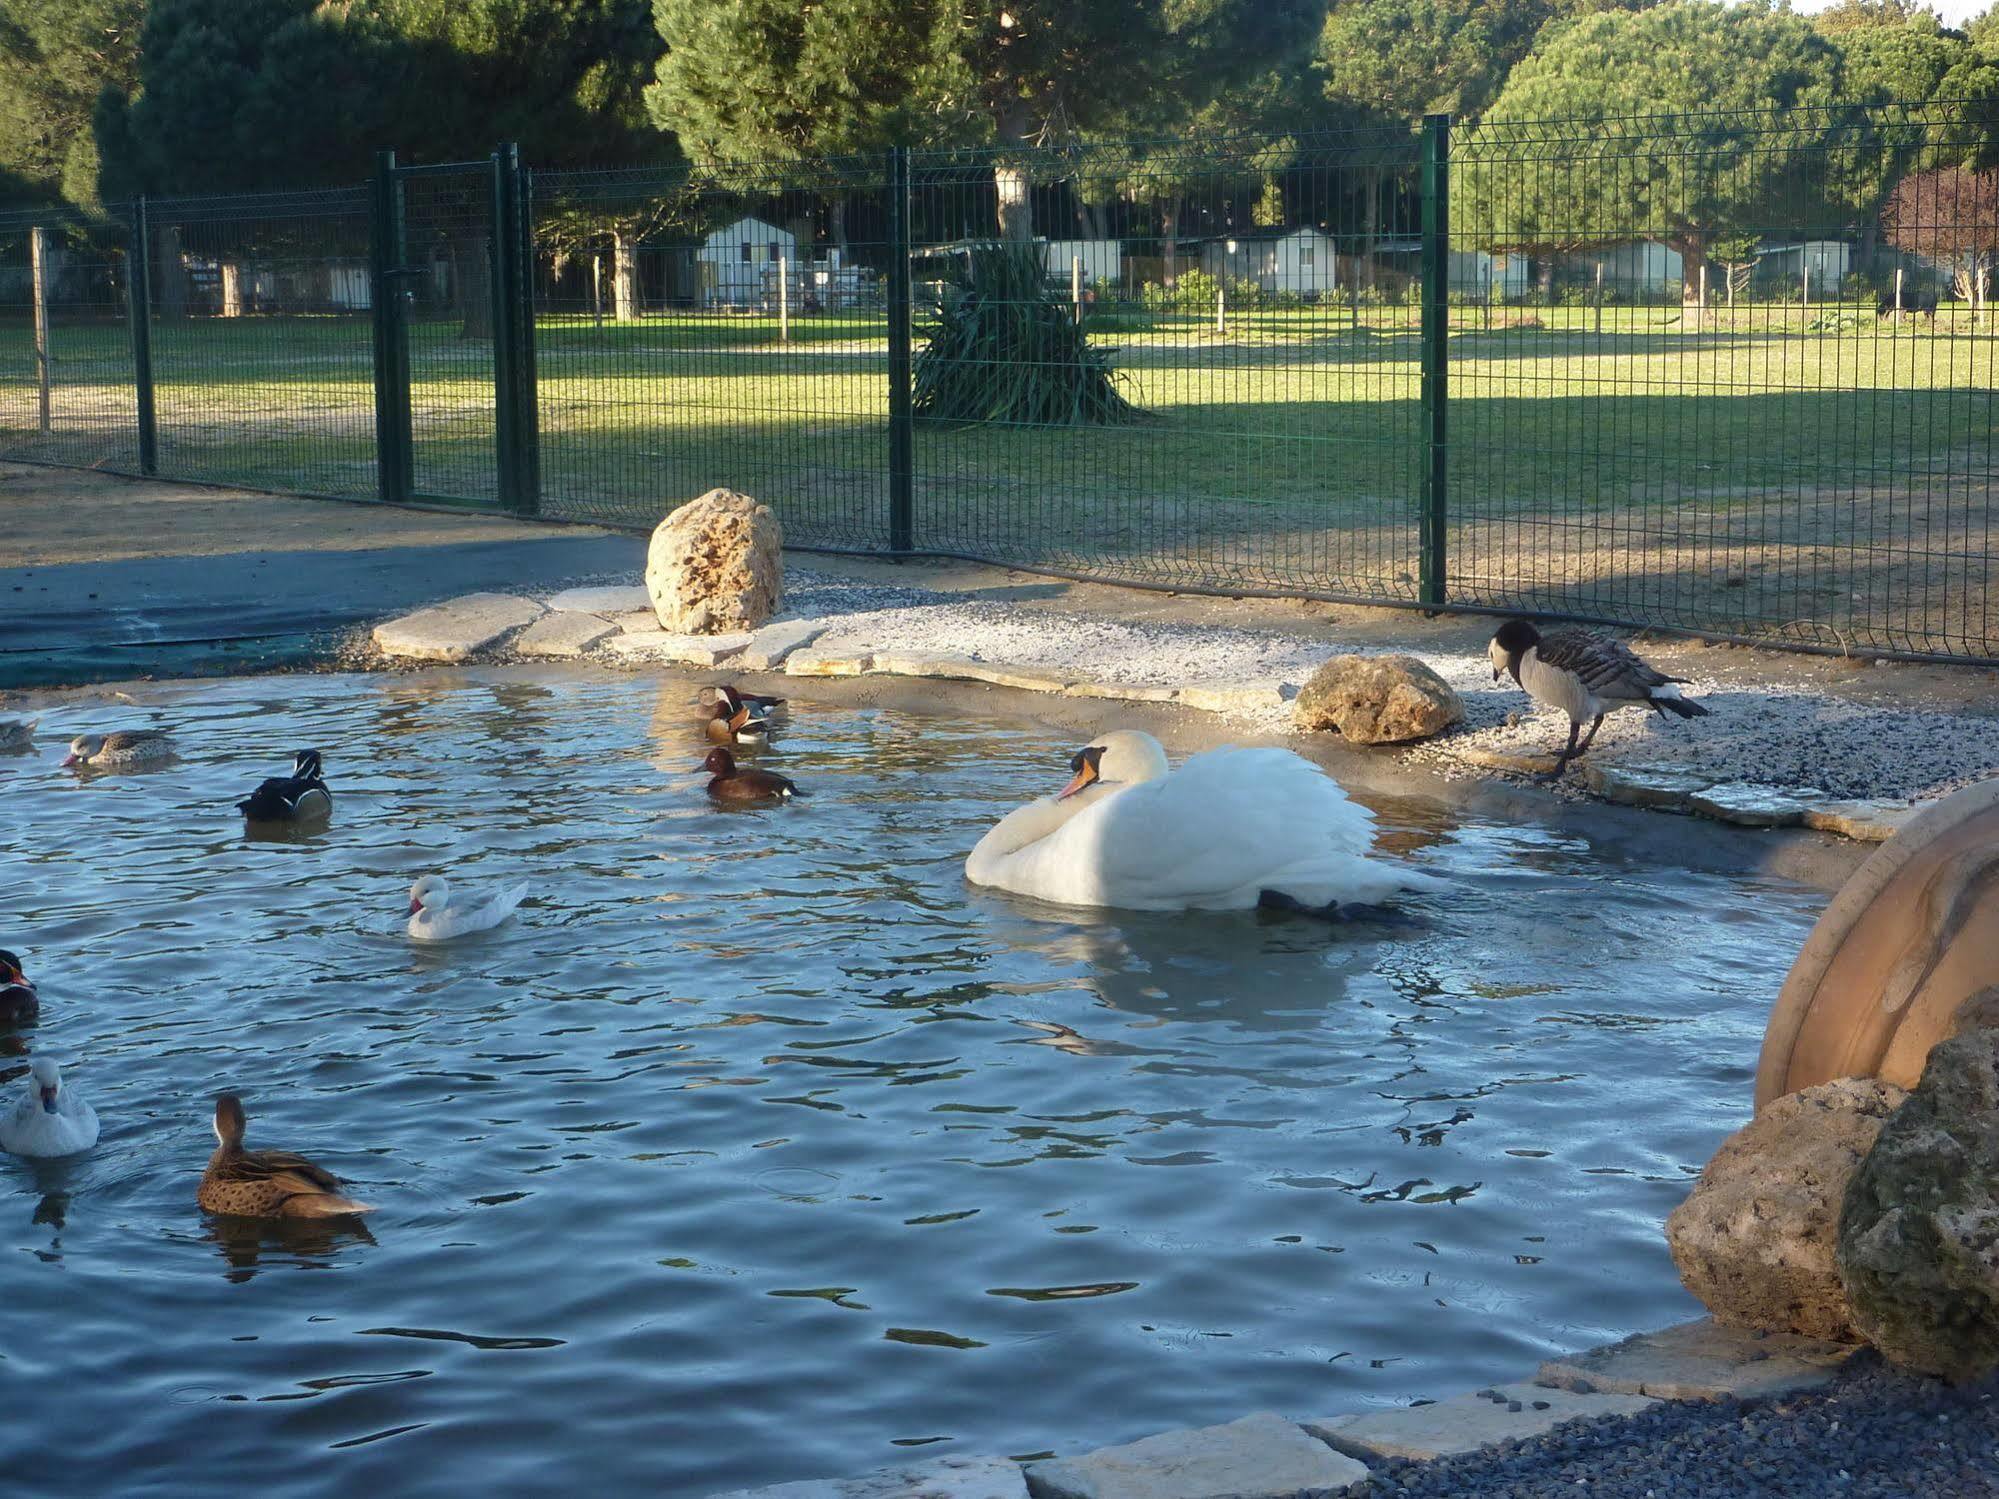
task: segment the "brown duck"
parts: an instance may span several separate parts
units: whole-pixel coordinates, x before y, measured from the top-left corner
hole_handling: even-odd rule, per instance
[[[769,735],[768,720],[753,715],[747,705],[733,711],[726,702],[717,702],[706,724],[706,736],[712,742],[725,745],[739,744],[760,745],[767,742]]]
[[[760,769],[739,767],[728,749],[718,748],[709,752],[702,766],[712,777],[707,786],[708,796],[719,801],[736,802],[784,801],[802,795],[791,780],[781,775]]]
[[[246,1117],[239,1097],[225,1093],[217,1098],[214,1126],[219,1143],[198,1186],[198,1204],[206,1211],[224,1216],[270,1218],[319,1218],[367,1213],[375,1210],[340,1194],[340,1179],[297,1154],[279,1151],[247,1151],[242,1147]]]
[[[727,707],[732,714],[747,709],[752,717],[767,719],[786,710],[786,698],[745,693],[730,684],[715,684],[703,690],[701,710],[704,716],[709,712],[712,702]]]
[[[23,973],[19,956],[8,950],[0,949],[0,1026],[20,1026],[33,1024],[39,1017],[39,1001],[36,989]]]

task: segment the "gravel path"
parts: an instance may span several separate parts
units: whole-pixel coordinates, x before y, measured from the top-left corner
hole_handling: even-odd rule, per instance
[[[1687,722],[1629,709],[1608,719],[1590,755],[1598,763],[1697,771],[1711,778],[1844,798],[1931,798],[1999,772],[1999,714],[1878,707],[1774,681],[1755,688],[1694,676],[1686,691],[1710,707],[1711,717]],[[999,663],[1078,671],[1096,680],[1149,685],[1280,680],[1301,684],[1333,651],[1324,641],[1275,631],[1114,619],[854,580],[829,569],[793,567],[787,577],[786,616],[828,620],[827,648],[926,649]],[[1551,753],[1564,743],[1567,721],[1557,712],[1536,709],[1507,679],[1496,685],[1484,654],[1446,654],[1414,651],[1464,697],[1468,720],[1461,731],[1407,752],[1456,776],[1491,776],[1492,768],[1467,762],[1464,752]],[[1289,730],[1289,713],[1266,711],[1243,716],[1243,727],[1273,734]],[[1562,788],[1568,796],[1585,794],[1573,776]]]
[[[1810,1499],[1992,1499],[1999,1494],[1999,1380],[1961,1388],[1893,1372],[1869,1351],[1854,1357],[1833,1386],[1772,1404],[1671,1402],[1634,1416],[1571,1423],[1543,1437],[1429,1463],[1376,1460],[1370,1478],[1348,1491],[1351,1499],[1577,1499],[1757,1499],[1787,1495]]]

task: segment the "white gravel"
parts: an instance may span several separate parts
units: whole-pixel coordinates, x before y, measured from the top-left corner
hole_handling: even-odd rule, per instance
[[[1608,719],[1590,754],[1597,763],[1692,771],[1714,779],[1845,798],[1932,798],[1999,772],[1999,714],[1882,709],[1773,681],[1754,688],[1695,678],[1685,690],[1710,708],[1712,716],[1688,722],[1630,709]],[[830,627],[817,646],[827,651],[923,650],[1008,665],[1034,666],[1124,685],[1302,682],[1335,650],[1324,641],[1270,631],[1137,621],[958,597],[947,593],[854,580],[829,569],[794,565],[788,570],[785,616],[821,620]],[[1453,774],[1491,776],[1497,772],[1461,759],[1467,749],[1522,754],[1552,753],[1566,738],[1566,720],[1556,712],[1538,710],[1506,679],[1495,685],[1484,655],[1415,653],[1463,696],[1468,716],[1464,729],[1406,752]],[[1240,715],[1243,728],[1266,734],[1289,730],[1288,713],[1264,710]]]

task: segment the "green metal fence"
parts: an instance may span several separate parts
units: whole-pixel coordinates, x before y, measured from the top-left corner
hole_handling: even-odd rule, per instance
[[[1987,306],[1999,249],[1999,121],[1987,107],[1934,105],[1641,120],[1492,122],[1277,137],[1095,144],[1006,155],[898,150],[867,158],[586,171],[529,170],[510,147],[475,163],[379,164],[373,182],[314,192],[132,202],[103,218],[0,214],[0,455],[393,502],[424,500],[636,527],[717,483],[767,499],[801,548],[958,556],[1144,586],[1544,614],[1829,650],[1999,660],[1992,542],[1998,334]]]

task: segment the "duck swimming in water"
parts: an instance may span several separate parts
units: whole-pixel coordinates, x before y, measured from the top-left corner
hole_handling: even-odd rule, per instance
[[[34,986],[26,977],[22,969],[20,957],[11,951],[0,948],[0,1026],[19,1026],[33,1024],[39,1017],[39,996]]]
[[[375,1209],[342,1195],[340,1179],[300,1155],[281,1151],[248,1151],[243,1148],[246,1119],[240,1098],[230,1093],[217,1098],[214,1123],[218,1144],[196,1190],[199,1207],[222,1216],[265,1218],[318,1218],[365,1214]]]
[[[725,705],[732,715],[747,709],[751,717],[768,719],[787,710],[787,700],[779,697],[744,693],[731,684],[715,684],[703,689],[701,696],[701,713],[706,717],[715,705]]]
[[[709,753],[701,767],[712,776],[706,788],[709,797],[719,801],[741,803],[787,801],[802,794],[790,779],[776,773],[754,768],[739,767],[729,749],[717,748]]]
[[[30,1063],[27,1091],[11,1113],[0,1119],[0,1149],[25,1157],[62,1157],[90,1149],[99,1138],[99,1121],[93,1109],[79,1094],[63,1085],[59,1067],[52,1059],[41,1055]]]
[[[482,903],[461,906],[454,905],[451,887],[442,876],[428,875],[417,880],[411,888],[407,932],[412,939],[427,942],[444,941],[490,929],[505,920],[529,893],[529,886],[523,883],[501,890]]]
[[[1288,749],[1224,748],[1197,754],[1173,770],[1159,741],[1144,732],[1121,730],[1099,737],[1072,758],[1073,779],[1061,792],[1012,811],[981,839],[965,863],[970,881],[1059,904],[1149,910],[1287,908],[1341,914],[1340,907],[1374,905],[1398,891],[1437,888],[1435,878],[1373,856],[1374,818],[1321,769]]]
[[[726,745],[761,745],[769,741],[769,720],[753,716],[747,705],[732,712],[727,703],[717,701],[706,724],[705,735],[711,742]]]
[[[68,756],[61,762],[64,767],[81,766],[92,768],[127,768],[156,765],[172,757],[174,752],[171,737],[163,730],[114,731],[105,735],[81,735],[71,741]]]
[[[236,804],[247,820],[254,822],[314,822],[330,817],[331,805],[330,793],[323,780],[321,754],[316,749],[297,751],[291,776],[266,778],[250,796]]]
[[[0,753],[24,751],[32,747],[33,736],[39,720],[0,719]]]

